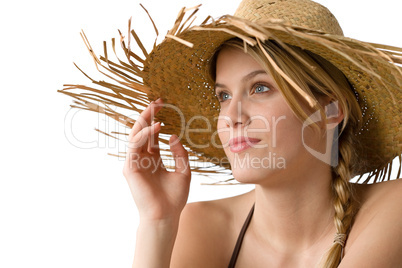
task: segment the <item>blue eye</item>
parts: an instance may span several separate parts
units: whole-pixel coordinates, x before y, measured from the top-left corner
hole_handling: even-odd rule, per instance
[[[225,92],[219,92],[217,95],[219,102],[221,102],[225,101],[229,99],[231,99],[231,98],[230,94],[229,94]]]
[[[255,89],[255,93],[261,93],[266,92],[271,90],[268,86],[262,85],[256,85]]]
[[[222,96],[222,100],[226,100],[230,98],[230,95],[226,93],[222,93],[221,96]]]

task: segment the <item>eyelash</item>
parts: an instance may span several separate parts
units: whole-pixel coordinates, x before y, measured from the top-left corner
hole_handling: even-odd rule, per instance
[[[266,87],[270,90],[267,91],[261,92],[258,94],[266,93],[270,93],[268,92],[272,91],[272,86],[268,84],[262,83],[256,83],[253,87],[252,86],[253,92],[259,87]],[[224,94],[228,94],[229,96],[229,93],[223,90],[219,91],[219,89],[216,94],[217,97],[219,102],[224,102],[223,97]]]

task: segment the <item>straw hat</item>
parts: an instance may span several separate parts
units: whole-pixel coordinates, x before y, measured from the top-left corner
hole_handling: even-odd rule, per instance
[[[345,37],[335,17],[324,6],[309,0],[243,0],[233,16],[227,15],[214,20],[210,18],[198,26],[190,26],[188,22],[192,19],[198,7],[185,19],[190,10],[181,9],[174,26],[168,33],[165,39],[148,54],[134,31],[130,31],[146,58],[141,58],[130,49],[130,36],[127,45],[123,39],[122,46],[128,61],[116,63],[109,59],[107,53],[98,60],[83,33],[84,39],[97,64],[104,66],[118,84],[92,80],[92,81],[110,90],[106,91],[80,85],[66,85],[61,92],[75,98],[77,107],[107,114],[128,127],[132,126],[134,120],[110,108],[111,105],[139,112],[152,100],[162,96],[165,103],[171,105],[162,109],[155,119],[163,123],[161,134],[177,134],[187,148],[194,163],[209,161],[213,163],[223,171],[229,168],[228,162],[219,161],[225,157],[223,149],[219,147],[219,140],[216,134],[216,121],[219,111],[219,104],[214,95],[214,84],[209,75],[209,61],[218,47],[227,40],[236,37],[241,39],[249,45],[256,46],[269,39],[303,48],[321,56],[333,64],[345,74],[354,89],[363,114],[362,128],[356,134],[363,145],[357,153],[362,165],[351,173],[355,175],[361,175],[368,172],[376,176],[376,180],[383,180],[386,171],[391,169],[392,160],[402,153],[401,99],[402,69],[398,64],[402,63],[402,49],[394,47],[364,42]],[[204,173],[212,170],[202,166],[193,165],[193,171]],[[167,144],[168,137],[161,135],[160,142]],[[80,88],[85,92],[73,92]],[[113,50],[115,45],[113,38]]]

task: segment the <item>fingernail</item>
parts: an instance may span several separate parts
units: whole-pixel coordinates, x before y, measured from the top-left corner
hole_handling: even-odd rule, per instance
[[[159,102],[161,99],[162,98],[157,98],[159,99],[155,100],[155,102]]]

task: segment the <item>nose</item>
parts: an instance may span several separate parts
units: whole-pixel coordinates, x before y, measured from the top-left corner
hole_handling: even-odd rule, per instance
[[[230,103],[226,108],[224,114],[224,119],[227,127],[235,128],[239,128],[244,127],[249,123],[249,117],[247,113],[247,108],[245,103],[239,100],[232,99]]]

